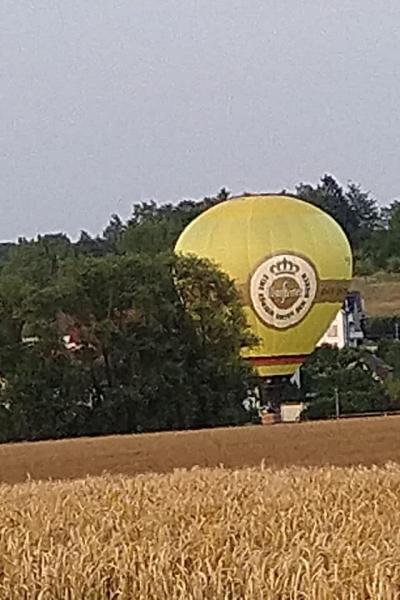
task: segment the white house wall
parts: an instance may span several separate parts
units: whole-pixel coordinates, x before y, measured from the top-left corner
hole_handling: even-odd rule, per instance
[[[346,329],[346,322],[344,309],[339,311],[326,332],[319,342],[318,341],[317,347],[324,345],[328,345],[336,347],[340,349],[345,348],[347,340]]]

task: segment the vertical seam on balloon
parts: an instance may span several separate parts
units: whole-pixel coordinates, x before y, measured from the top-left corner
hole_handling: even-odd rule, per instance
[[[328,247],[328,254],[330,251],[332,241],[331,237],[332,233],[332,228],[328,226],[329,222],[329,218],[330,218],[334,219],[328,213],[328,219],[323,219],[324,238]],[[323,337],[333,321],[335,317],[334,317],[331,322],[328,323],[327,328],[323,333],[322,332],[321,338]],[[324,279],[332,277],[329,269],[328,272],[325,272]],[[322,274],[318,273],[319,279],[320,280],[322,279],[321,275]],[[330,263],[330,258],[328,258],[328,267]]]
[[[329,221],[329,217],[328,219],[324,219],[324,225],[325,235],[324,237],[326,241],[326,243],[328,247],[328,253],[330,256],[330,250],[332,245],[334,246],[332,238],[332,227],[328,227]],[[330,279],[331,275],[330,271],[328,271],[325,275],[324,279]],[[329,257],[328,265],[328,267],[330,262],[330,258]],[[330,215],[327,216],[330,217]]]
[[[276,346],[278,335],[276,331],[273,331],[272,338],[272,348],[269,349],[269,354],[271,355],[275,355],[276,351]],[[274,228],[273,226],[272,228],[270,223],[269,230],[269,234],[270,240],[269,251],[270,253],[272,248],[273,249],[277,250],[275,245],[275,241],[273,233],[274,233]],[[280,226],[280,218],[279,216],[280,212],[278,210],[278,226]],[[280,210],[280,206],[281,202],[279,200],[279,207],[278,207]]]
[[[252,273],[253,265],[250,260],[250,254],[249,250],[251,241],[250,233],[250,224],[253,220],[254,214],[254,208],[255,200],[256,199],[252,198],[250,203],[251,209],[247,219],[247,251],[248,267],[248,271],[250,274]],[[258,320],[259,319],[255,319],[256,329],[256,333],[257,337],[260,341],[261,344],[260,328],[260,324]],[[250,295],[250,302],[251,300],[251,293]]]
[[[284,225],[285,229],[288,233],[289,240],[287,241],[290,243],[285,245],[290,248],[290,252],[294,252],[293,238],[291,226],[292,220],[292,218],[288,218],[288,215],[286,209],[283,213],[284,217]],[[299,224],[301,228],[301,221]]]

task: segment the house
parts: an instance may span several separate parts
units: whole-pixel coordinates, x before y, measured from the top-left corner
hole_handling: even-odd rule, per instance
[[[391,375],[394,369],[379,357],[369,352],[367,352],[362,356],[361,361],[365,369],[367,369],[371,372],[374,379],[378,381],[383,381]]]
[[[357,348],[363,342],[364,338],[363,324],[365,319],[364,304],[360,292],[354,292],[347,293],[346,298],[341,309],[340,309],[331,325],[319,342],[318,341],[317,347],[325,345],[333,346],[341,349],[345,347]]]
[[[342,307],[331,324],[329,328],[317,344],[317,347],[326,346],[336,347],[339,349],[346,347],[356,348],[364,342],[364,334],[363,327],[365,319],[364,303],[360,292],[349,292],[347,295]],[[301,367],[293,375],[290,382],[294,384],[301,389]]]

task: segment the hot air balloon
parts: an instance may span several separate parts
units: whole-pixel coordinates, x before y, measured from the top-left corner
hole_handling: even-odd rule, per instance
[[[175,249],[178,254],[192,254],[212,261],[235,281],[249,325],[259,341],[257,346],[242,351],[261,377],[292,376],[310,354],[337,314],[345,298],[352,275],[352,255],[349,243],[343,231],[334,219],[318,208],[293,196],[264,194],[235,197],[208,209],[189,224],[179,238]]]

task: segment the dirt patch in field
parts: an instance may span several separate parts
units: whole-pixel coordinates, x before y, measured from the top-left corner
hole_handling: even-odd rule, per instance
[[[400,417],[381,417],[337,422],[318,422],[288,425],[256,426],[186,432],[149,434],[14,444],[0,445],[0,482],[15,483],[31,479],[72,479],[105,473],[132,475],[145,472],[167,472],[176,468],[207,467],[223,464],[228,467],[258,466],[263,460],[266,466],[281,467],[293,465],[316,466],[329,464],[337,466],[383,464],[389,461],[400,462]]]

